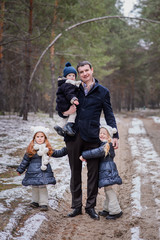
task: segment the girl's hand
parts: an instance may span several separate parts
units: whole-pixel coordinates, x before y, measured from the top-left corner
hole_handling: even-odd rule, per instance
[[[86,158],[85,160],[81,155],[79,159],[83,162],[83,161],[86,162]]]

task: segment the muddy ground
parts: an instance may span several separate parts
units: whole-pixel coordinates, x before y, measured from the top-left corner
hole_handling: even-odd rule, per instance
[[[130,128],[132,119],[135,117],[142,120],[147,134],[155,149],[160,157],[160,124],[154,122],[153,119],[149,118],[147,112],[136,112],[118,115],[119,120],[118,123],[118,128],[120,137],[119,142],[119,148],[116,152],[116,156],[115,160],[121,177],[123,181],[123,184],[119,186],[113,186],[116,192],[123,212],[123,216],[116,220],[107,220],[101,216],[99,221],[92,220],[85,212],[86,190],[86,183],[87,169],[83,167],[83,214],[73,218],[67,218],[66,216],[70,211],[71,196],[68,191],[65,195],[65,200],[60,200],[58,209],[54,210],[50,208],[45,214],[47,220],[43,222],[41,226],[32,239],[33,240],[104,240],[108,240],[112,239],[117,240],[159,240],[160,219],[155,218],[155,214],[156,208],[152,190],[149,183],[142,185],[141,192],[141,199],[142,211],[141,216],[133,216],[132,211],[131,190],[132,192],[132,179],[135,170],[133,164],[134,159],[131,154],[131,150],[128,141],[128,129]],[[102,210],[104,195],[103,189],[100,189],[97,199],[96,211]],[[29,214],[23,217],[19,226],[12,232],[14,237],[19,228],[23,226],[23,222],[27,219],[27,217],[39,211],[38,209],[34,210],[30,210]],[[137,227],[139,230],[139,238],[134,238],[130,230]],[[143,176],[143,170],[141,178],[145,177],[149,179],[149,176]],[[1,218],[0,223],[1,225],[3,221]]]

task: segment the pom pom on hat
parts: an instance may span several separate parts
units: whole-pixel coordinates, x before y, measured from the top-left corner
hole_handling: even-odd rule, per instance
[[[99,127],[101,128],[105,128],[108,132],[111,137],[113,137],[113,134],[117,133],[117,129],[115,128],[110,127],[112,126],[107,125],[103,125]]]
[[[75,68],[72,66],[71,65],[70,61],[69,63],[68,61],[65,65],[63,72],[63,76],[65,77],[69,74],[72,73],[76,74],[74,75],[77,76],[77,72]]]
[[[32,126],[31,129],[31,130],[34,136],[37,132],[43,132],[46,136],[47,138],[49,133],[49,128],[46,128],[42,126],[34,126],[36,127]]]

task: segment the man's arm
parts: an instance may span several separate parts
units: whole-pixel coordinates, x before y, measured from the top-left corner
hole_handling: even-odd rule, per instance
[[[103,110],[105,119],[107,124],[113,128],[114,128],[118,129],[117,128],[115,117],[113,113],[113,112],[110,100],[110,94],[107,88],[106,91],[105,97],[103,103]],[[118,148],[118,141],[119,136],[118,132],[113,135],[113,139],[118,139],[116,140],[114,140],[113,143],[114,148]]]

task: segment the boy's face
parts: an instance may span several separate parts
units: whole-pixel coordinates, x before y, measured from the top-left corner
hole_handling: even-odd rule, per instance
[[[100,130],[99,137],[102,142],[106,141],[106,139],[107,141],[110,136],[107,130],[108,129],[102,128]]]
[[[70,73],[65,77],[68,79],[72,80],[76,80],[76,77],[74,73]]]

